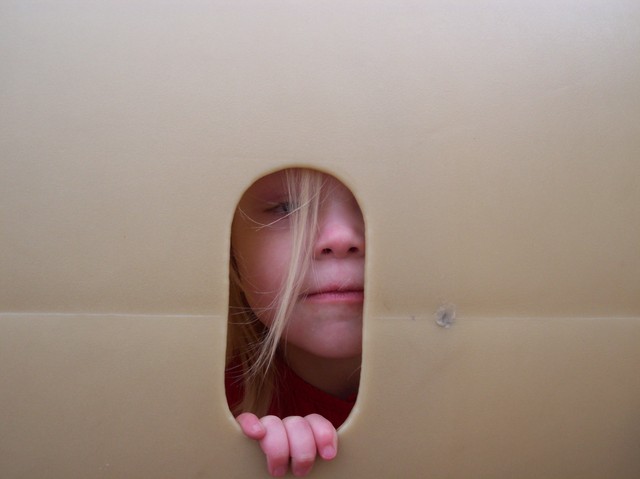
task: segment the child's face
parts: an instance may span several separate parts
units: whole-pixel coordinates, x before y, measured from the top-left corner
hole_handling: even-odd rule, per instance
[[[313,356],[340,359],[360,356],[362,337],[362,310],[364,294],[364,261],[365,249],[363,217],[358,204],[348,188],[328,174],[321,193],[318,230],[314,240],[311,265],[304,278],[302,288],[303,294],[296,299],[292,316],[283,335],[283,340]],[[288,216],[288,197],[284,170],[262,178],[252,185],[240,200],[232,228],[232,244],[243,290],[251,307],[262,323],[269,327],[273,318],[273,307],[288,269],[291,252],[291,240]]]

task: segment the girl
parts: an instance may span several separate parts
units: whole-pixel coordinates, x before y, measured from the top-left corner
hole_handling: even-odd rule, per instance
[[[269,473],[274,476],[285,475],[290,463],[293,475],[304,476],[310,471],[317,455],[327,460],[334,458],[337,452],[337,428],[347,417],[354,403],[358,388],[362,345],[362,310],[364,295],[364,222],[359,206],[349,189],[332,176],[310,169],[290,168],[265,176],[254,183],[241,198],[233,219],[231,245],[229,333],[227,351],[226,389],[229,405],[245,435],[258,441],[266,456]]]

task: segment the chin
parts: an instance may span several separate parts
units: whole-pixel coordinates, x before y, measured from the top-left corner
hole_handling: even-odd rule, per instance
[[[327,359],[342,360],[346,360],[360,358],[362,353],[361,345],[349,347],[337,348],[334,347],[329,350],[322,351],[318,356]]]

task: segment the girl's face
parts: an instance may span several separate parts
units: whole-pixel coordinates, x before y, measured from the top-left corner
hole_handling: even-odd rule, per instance
[[[347,187],[331,176],[325,174],[318,215],[318,229],[313,243],[311,264],[303,279],[302,294],[296,298],[292,315],[283,334],[283,341],[313,356],[330,359],[354,358],[361,354],[362,332],[362,310],[364,294],[364,261],[365,249],[363,216],[355,198]],[[290,216],[290,200],[283,170],[261,178],[248,189],[239,202],[232,228],[232,244],[242,288],[252,309],[262,323],[269,327],[273,320],[274,310],[282,283],[287,274],[291,253]]]

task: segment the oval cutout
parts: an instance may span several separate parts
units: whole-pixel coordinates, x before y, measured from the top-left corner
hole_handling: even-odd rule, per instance
[[[361,210],[352,192],[333,175],[306,168],[287,168],[260,178],[245,191],[236,208],[232,226],[230,268],[230,300],[227,348],[226,389],[229,406],[234,415],[244,412],[252,412],[259,416],[271,414],[281,417],[317,413],[330,420],[336,428],[346,420],[355,402],[359,384],[362,347],[362,314],[364,295],[365,229]]]

